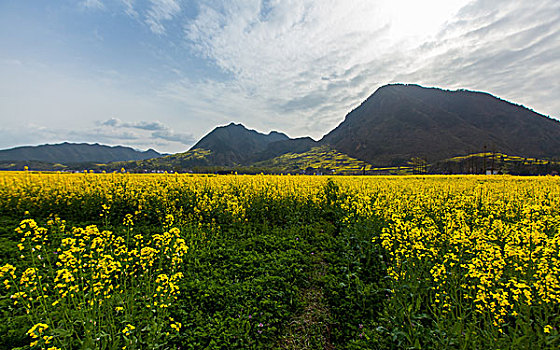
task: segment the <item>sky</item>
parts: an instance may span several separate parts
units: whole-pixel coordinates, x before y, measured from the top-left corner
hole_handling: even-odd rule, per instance
[[[184,152],[215,127],[235,122],[265,133],[276,129],[292,137],[310,136],[318,139],[342,122],[347,114],[381,86],[391,83],[411,83],[447,89],[466,89],[487,92],[554,118],[560,118],[560,0],[245,0],[51,0],[0,0],[0,148],[68,141],[130,146],[142,150],[150,148],[169,153]]]

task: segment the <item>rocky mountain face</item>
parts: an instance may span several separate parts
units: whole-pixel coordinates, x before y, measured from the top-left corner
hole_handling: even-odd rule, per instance
[[[321,143],[330,145],[341,152],[379,166],[401,165],[415,156],[432,161],[483,151],[503,153],[528,157],[547,158],[560,156],[560,122],[537,113],[522,106],[516,105],[485,93],[461,90],[451,91],[434,88],[426,88],[416,85],[388,85],[380,88],[357,108],[348,114],[341,124],[322,138]]]

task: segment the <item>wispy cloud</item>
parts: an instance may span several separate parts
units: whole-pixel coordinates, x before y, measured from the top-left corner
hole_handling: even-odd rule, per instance
[[[109,130],[128,129],[134,129],[138,130],[149,131],[149,135],[151,139],[158,139],[171,142],[176,142],[185,145],[191,145],[195,140],[192,134],[179,132],[173,130],[169,127],[159,121],[144,121],[124,122],[117,118],[112,118],[95,124]],[[138,138],[142,135],[138,135]]]
[[[100,125],[113,127],[118,128],[133,128],[137,129],[153,131],[158,130],[168,130],[168,128],[162,123],[158,121],[150,122],[145,121],[129,122],[124,122],[117,118],[111,118],[107,120],[99,123]]]
[[[270,126],[291,132],[297,127],[304,133],[308,131],[302,123],[308,123],[309,108],[305,108],[287,113],[285,109],[297,97],[305,96],[314,91],[320,90],[327,85],[321,78],[324,73],[343,69],[334,67],[344,62],[338,60],[341,53],[345,48],[335,48],[333,44],[337,37],[329,38],[327,33],[319,34],[324,29],[316,18],[321,16],[310,2],[262,4],[254,1],[246,3],[238,2],[211,3],[215,5],[201,5],[198,17],[184,28],[192,49],[202,56],[213,60],[222,70],[233,74],[234,80],[223,83],[201,82],[209,87],[197,87],[197,95],[207,90],[219,99],[218,107],[227,106],[226,116],[237,119],[259,129]],[[282,118],[262,118],[265,116],[281,116]],[[345,12],[341,11],[340,18],[344,18]],[[340,10],[333,7],[333,14]],[[190,83],[185,85],[187,90]]]
[[[258,115],[282,116],[276,119],[278,127],[283,123],[288,125],[290,134],[309,134],[319,137],[339,122],[343,116],[382,83],[390,82],[396,73],[404,68],[401,64],[404,51],[414,47],[407,40],[418,33],[396,30],[389,16],[392,9],[379,2],[378,6],[370,1],[328,1],[241,2],[217,1],[200,5],[198,17],[185,26],[185,35],[193,50],[203,57],[211,59],[223,70],[232,74],[239,94],[231,99],[250,103],[245,113],[241,112],[244,106],[240,104],[234,111],[239,110],[242,117],[255,121],[256,127],[261,124]],[[420,33],[420,38],[424,40],[434,35],[436,31]],[[252,107],[267,106],[264,110],[253,113]],[[445,17],[434,19],[443,25]],[[433,5],[442,4],[442,1],[429,1]],[[455,4],[455,11],[461,7]]]
[[[101,0],[85,0],[81,2],[81,4],[82,6],[87,9],[93,9],[97,10],[104,9],[105,7]]]
[[[121,3],[124,5],[125,9],[125,13],[130,16],[134,18],[137,18],[138,16],[138,12],[135,10],[134,5],[134,0],[121,0]]]
[[[181,7],[178,1],[174,0],[150,0],[151,5],[146,15],[146,22],[150,28],[152,32],[161,35],[167,33],[163,22],[172,20],[181,10]]]
[[[187,133],[176,132],[167,127],[163,127],[157,126],[153,128],[147,124],[125,127],[121,124],[118,126],[111,125],[111,119],[106,123],[98,123],[93,127],[81,129],[71,129],[56,127],[51,127],[33,123],[27,124],[25,130],[9,128],[0,128],[0,135],[5,135],[0,146],[0,148],[4,148],[13,147],[17,145],[34,145],[47,143],[74,142],[98,143],[112,145],[117,145],[130,146],[141,149],[153,148],[160,149],[178,148],[176,145],[184,145],[178,149],[185,152],[189,145],[193,144],[195,140],[191,134]]]
[[[188,145],[192,144],[195,140],[192,134],[186,133],[175,132],[175,131],[168,129],[160,130],[152,132],[151,135],[153,138],[160,139],[173,142],[178,142],[183,144]]]

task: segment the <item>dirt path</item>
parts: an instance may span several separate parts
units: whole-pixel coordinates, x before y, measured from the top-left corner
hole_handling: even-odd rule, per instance
[[[313,263],[309,278],[310,280],[310,287],[301,291],[301,301],[305,305],[302,313],[291,320],[285,329],[284,336],[282,336],[279,345],[280,349],[288,349],[292,350],[305,349],[316,349],[331,350],[335,349],[330,340],[331,320],[331,316],[321,288],[318,282],[327,272],[327,265],[323,259],[316,255]]]

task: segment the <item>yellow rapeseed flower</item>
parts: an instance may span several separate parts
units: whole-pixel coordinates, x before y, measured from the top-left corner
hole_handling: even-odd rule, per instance
[[[127,325],[121,332],[126,335],[128,335],[136,328],[133,325],[129,324],[127,324]]]
[[[37,323],[30,329],[27,332],[28,335],[33,338],[39,338],[42,333],[47,329],[50,327],[46,324],[42,323]]]

